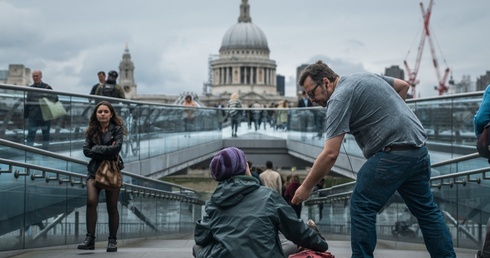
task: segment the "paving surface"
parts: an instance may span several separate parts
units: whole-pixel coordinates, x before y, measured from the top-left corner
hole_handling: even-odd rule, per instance
[[[70,258],[75,257],[79,258],[83,256],[94,258],[104,258],[108,257],[127,258],[164,258],[168,257],[177,258],[192,258],[192,248],[194,241],[191,236],[186,236],[185,239],[169,239],[157,238],[121,241],[118,244],[118,252],[114,253],[105,252],[106,242],[97,242],[95,251],[87,251],[77,250],[75,245],[71,245],[30,250],[24,250],[24,253],[0,253],[0,257],[33,258]],[[375,258],[411,258],[415,257],[420,258],[428,258],[430,257],[423,245],[418,245],[379,241],[375,253]],[[350,244],[349,240],[333,240],[329,241],[330,251],[337,258],[347,258],[351,257]],[[457,258],[475,258],[475,250],[461,249],[457,249]]]

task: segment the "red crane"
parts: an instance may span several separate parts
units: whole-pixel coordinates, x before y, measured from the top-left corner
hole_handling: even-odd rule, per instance
[[[429,7],[428,5],[427,11],[425,10],[422,2],[420,4],[422,15],[423,15],[424,23],[423,27],[424,31],[421,36],[415,66],[413,72],[409,67],[407,62],[405,59],[404,63],[408,76],[408,81],[412,88],[412,97],[416,98],[415,97],[415,86],[420,82],[417,79],[418,69],[419,71],[421,57],[424,49],[425,39],[428,38],[429,43],[431,51],[433,64],[436,71],[436,75],[438,80],[439,85],[434,88],[439,91],[439,95],[441,95],[445,92],[447,92],[446,82],[451,69],[446,68],[441,79],[438,62],[433,42],[429,28],[429,23],[433,4],[433,0],[430,0]]]

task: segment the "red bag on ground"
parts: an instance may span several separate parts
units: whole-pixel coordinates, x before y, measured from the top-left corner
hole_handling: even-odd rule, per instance
[[[329,252],[319,252],[311,250],[306,249],[295,254],[289,255],[289,257],[287,258],[335,258],[335,256]]]
[[[320,252],[308,249],[302,249],[304,250],[299,249],[302,250],[297,253],[288,256],[288,258],[335,258],[335,256],[329,252]],[[314,221],[310,219],[310,220],[307,221],[307,225],[315,231],[323,238],[320,233]]]

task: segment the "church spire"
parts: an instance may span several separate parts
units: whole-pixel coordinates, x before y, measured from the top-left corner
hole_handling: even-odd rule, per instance
[[[128,46],[128,42],[126,42],[125,49],[123,54],[122,59],[119,65],[119,83],[122,87],[125,93],[126,99],[132,99],[136,94],[136,88],[137,86],[135,82],[134,75],[135,66],[131,59],[131,57]]]
[[[238,22],[251,22],[250,11],[250,7],[248,3],[248,0],[242,0],[242,2],[240,6],[240,15],[238,19]]]

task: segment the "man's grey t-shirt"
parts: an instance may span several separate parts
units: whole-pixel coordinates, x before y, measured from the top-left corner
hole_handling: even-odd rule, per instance
[[[389,145],[413,145],[419,147],[423,146],[428,138],[419,120],[404,101],[392,87],[394,80],[393,78],[369,73],[359,73],[341,77],[333,93],[327,103],[326,126],[326,132],[327,140],[343,133],[350,133],[355,137],[356,141],[363,152],[364,157],[368,158]]]

